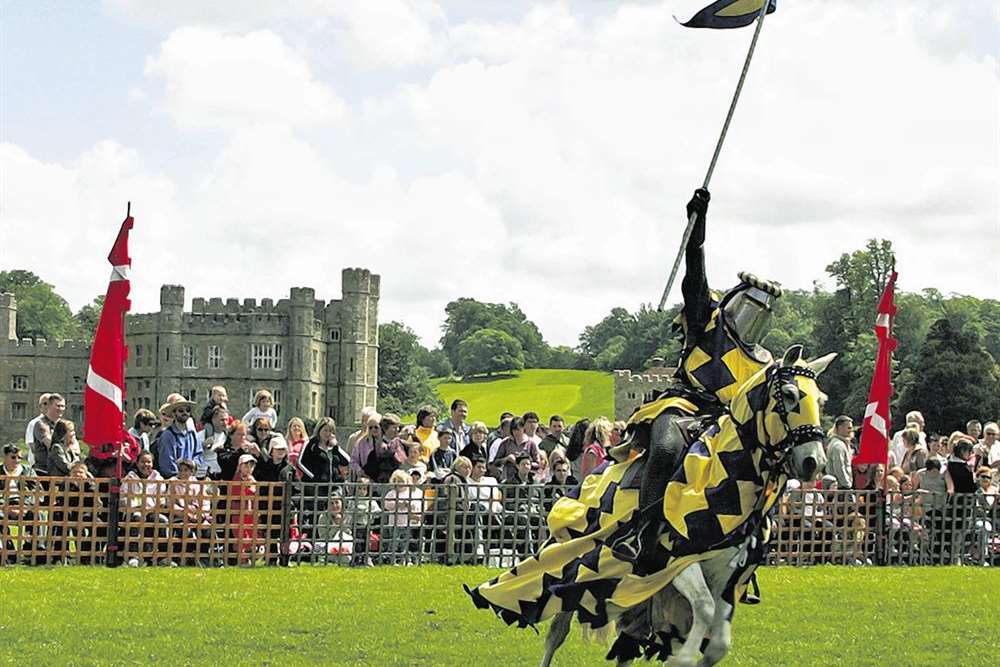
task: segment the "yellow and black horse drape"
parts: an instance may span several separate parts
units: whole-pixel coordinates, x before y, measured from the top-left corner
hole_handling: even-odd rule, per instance
[[[674,577],[691,563],[710,558],[719,550],[743,539],[743,530],[757,523],[747,521],[754,513],[759,518],[777,497],[777,484],[765,484],[759,470],[760,456],[736,457],[734,448],[739,446],[736,425],[726,426],[724,416],[721,426],[689,456],[668,487],[672,499],[667,529],[660,538],[661,567],[644,576],[635,573],[633,560],[612,548],[636,529],[630,520],[638,502],[638,488],[645,457],[612,465],[585,478],[577,492],[561,498],[553,507],[547,520],[552,537],[532,556],[518,563],[513,569],[469,591],[477,607],[493,609],[505,622],[523,627],[546,619],[561,611],[576,611],[580,622],[599,628],[627,609],[639,605],[671,582]],[[721,518],[708,518],[706,511],[724,511]],[[761,493],[767,493],[763,502],[758,502]]]

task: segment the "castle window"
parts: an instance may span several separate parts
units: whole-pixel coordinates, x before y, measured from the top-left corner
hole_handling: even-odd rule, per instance
[[[208,367],[211,369],[218,369],[222,367],[222,348],[218,345],[208,345]]]
[[[76,392],[83,392],[83,380],[82,376],[74,376],[72,380],[71,391]]]
[[[196,369],[198,366],[198,362],[197,347],[190,345],[184,345],[182,348],[182,367],[188,369]]]
[[[186,390],[181,392],[185,399],[189,401],[195,402],[197,394],[196,389],[192,389]]]
[[[633,400],[637,398],[637,394],[634,392],[629,392],[628,394],[628,398],[631,400]]]
[[[314,391],[311,394],[311,415],[314,419],[319,417],[318,412],[318,392]]]
[[[341,332],[339,328],[331,328],[329,336],[331,342],[339,342],[341,339]]]
[[[26,391],[28,388],[28,376],[24,375],[12,375],[11,384],[12,390],[17,391]]]
[[[10,415],[12,420],[22,420],[27,418],[27,403],[23,402],[14,402],[10,404]]]
[[[251,346],[251,369],[281,370],[283,366],[283,346],[279,343],[253,343]]]
[[[352,356],[349,361],[349,372],[353,373],[354,371],[354,359]]]
[[[134,364],[137,368],[143,366],[143,345],[135,345],[135,353]]]
[[[170,361],[170,348],[166,346],[165,351],[165,361],[168,362]]]
[[[313,348],[312,353],[312,373],[319,373],[319,351]]]

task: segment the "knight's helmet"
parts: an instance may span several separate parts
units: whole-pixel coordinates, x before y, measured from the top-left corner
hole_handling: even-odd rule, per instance
[[[738,341],[750,348],[757,346],[765,334],[767,325],[771,317],[774,303],[783,294],[779,283],[762,280],[747,272],[740,272],[738,276],[740,283],[725,294],[721,302],[726,324]]]

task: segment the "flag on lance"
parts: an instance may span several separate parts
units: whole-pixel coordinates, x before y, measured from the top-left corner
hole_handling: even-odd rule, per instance
[[[878,340],[878,353],[862,427],[859,452],[852,462],[856,464],[886,464],[888,455],[890,414],[889,406],[893,390],[890,378],[892,353],[896,346],[896,341],[892,336],[892,325],[896,310],[894,303],[894,287],[897,275],[893,270],[879,303],[875,329]]]
[[[125,341],[125,315],[130,307],[129,295],[130,289],[129,275],[131,264],[128,249],[128,237],[134,221],[129,214],[122,224],[108,258],[112,266],[110,280],[92,347],[84,394],[84,440],[92,445],[94,455],[100,458],[109,458],[114,455],[115,448],[107,446],[121,444],[123,437],[124,367],[127,356]]]

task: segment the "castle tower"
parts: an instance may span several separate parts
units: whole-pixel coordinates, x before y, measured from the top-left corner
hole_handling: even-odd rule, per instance
[[[180,384],[182,360],[182,343],[183,313],[185,294],[184,287],[175,285],[162,285],[160,295],[160,309],[155,351],[155,364],[156,384],[153,398],[157,401],[163,401],[168,393],[176,391]]]
[[[340,403],[341,419],[346,423],[355,423],[363,406],[377,406],[377,361],[378,339],[377,308],[379,292],[379,277],[364,269],[344,269],[342,273],[342,336],[340,344]]]
[[[289,358],[286,393],[286,406],[300,405],[299,413],[314,418],[322,415],[313,415],[311,411],[312,391],[317,391],[312,384],[312,341],[314,332],[315,312],[315,292],[314,288],[292,287],[290,291],[289,310]],[[317,405],[322,406],[325,398],[320,397]]]
[[[17,308],[15,296],[11,293],[4,293],[0,295],[0,341],[7,340],[17,340],[16,323],[17,325]]]

